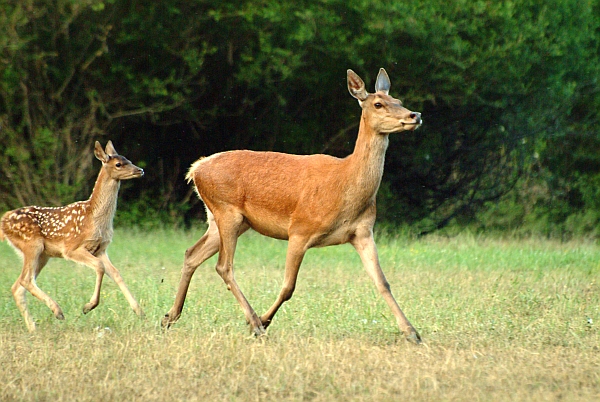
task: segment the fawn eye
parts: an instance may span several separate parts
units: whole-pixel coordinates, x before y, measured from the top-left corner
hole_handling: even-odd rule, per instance
[[[118,162],[114,165],[117,167],[121,167],[122,165],[122,163]]]
[[[378,102],[374,104],[374,107],[377,109],[379,109],[384,106],[380,103]]]

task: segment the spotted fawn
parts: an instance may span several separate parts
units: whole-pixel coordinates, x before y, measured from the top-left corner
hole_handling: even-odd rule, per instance
[[[118,191],[122,180],[142,177],[145,173],[142,169],[134,165],[126,158],[118,154],[110,140],[104,150],[96,141],[94,155],[103,163],[89,200],[76,202],[62,207],[49,207],[29,206],[16,209],[5,213],[0,222],[0,241],[5,239],[23,259],[22,273],[12,287],[12,294],[30,332],[35,330],[35,323],[27,307],[26,291],[45,303],[52,311],[57,319],[64,320],[64,315],[59,305],[36,285],[36,278],[50,258],[62,258],[83,264],[96,270],[96,282],[94,292],[89,302],[83,308],[83,312],[87,313],[95,308],[99,303],[101,285],[105,273],[115,281],[133,309],[139,316],[143,316],[143,311],[125,284],[119,272],[111,262],[106,252],[113,236],[113,219],[116,211]]]

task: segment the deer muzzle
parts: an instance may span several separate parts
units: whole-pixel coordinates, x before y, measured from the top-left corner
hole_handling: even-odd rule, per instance
[[[401,122],[405,130],[413,131],[420,127],[422,123],[421,113],[415,112],[411,112],[408,118],[406,119],[402,119]]]

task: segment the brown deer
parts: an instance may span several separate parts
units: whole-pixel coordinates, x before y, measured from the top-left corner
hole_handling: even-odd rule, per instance
[[[125,180],[142,177],[144,173],[142,169],[134,165],[127,159],[117,153],[110,140],[104,150],[96,141],[94,154],[103,164],[89,200],[77,202],[61,207],[44,207],[32,206],[24,207],[5,213],[0,222],[0,241],[6,239],[9,243],[23,259],[23,268],[19,277],[12,287],[13,296],[29,330],[34,332],[35,324],[27,307],[26,291],[45,303],[52,311],[57,319],[64,320],[64,315],[59,305],[36,285],[36,278],[51,257],[56,257],[74,261],[93,268],[96,273],[96,282],[94,292],[89,303],[85,304],[82,312],[87,313],[95,308],[99,303],[101,285],[105,273],[116,282],[133,309],[139,316],[144,316],[141,308],[128,289],[119,272],[110,261],[106,250],[113,238],[113,220],[116,210],[118,192],[121,180]]]
[[[390,80],[384,69],[380,69],[376,82],[374,95],[367,93],[363,80],[351,70],[347,70],[347,82],[349,91],[363,109],[354,153],[342,159],[326,155],[294,155],[272,152],[257,152],[241,150],[218,153],[198,160],[192,164],[186,178],[194,183],[198,194],[205,204],[208,217],[208,231],[186,253],[180,281],[174,304],[161,323],[167,328],[180,317],[190,281],[197,267],[219,251],[216,269],[243,309],[246,319],[255,335],[263,334],[281,305],[292,297],[300,265],[308,248],[350,243],[357,251],[367,272],[391,309],[401,330],[409,341],[420,343],[420,336],[402,312],[392,294],[379,262],[373,231],[376,214],[376,196],[383,174],[385,154],[389,141],[388,134],[419,128],[422,122],[420,114],[404,108],[399,100],[389,96]],[[233,259],[238,237],[250,228],[268,237],[288,240],[283,286],[274,304],[264,315],[258,317],[235,281],[233,270]]]

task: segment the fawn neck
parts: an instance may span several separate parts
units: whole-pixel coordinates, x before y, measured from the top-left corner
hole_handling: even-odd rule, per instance
[[[100,172],[95,184],[91,195],[89,201],[91,208],[91,215],[97,227],[111,227],[116,210],[117,204],[117,198],[120,185],[120,181],[111,178],[107,171],[103,168]]]

